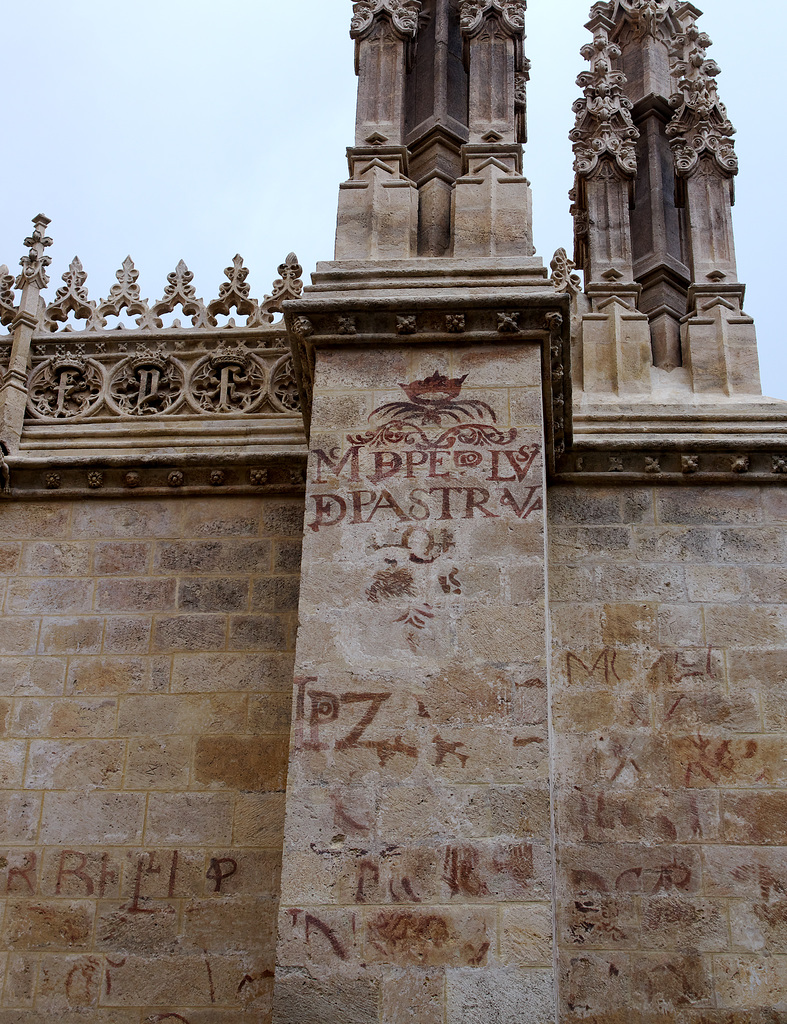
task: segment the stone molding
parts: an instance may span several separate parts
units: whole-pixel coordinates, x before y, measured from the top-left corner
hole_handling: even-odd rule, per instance
[[[527,0],[460,0],[460,21],[462,33],[467,37],[471,37],[481,31],[486,20],[491,15],[499,15],[500,22],[511,36],[522,36],[525,28],[525,16],[527,8]]]

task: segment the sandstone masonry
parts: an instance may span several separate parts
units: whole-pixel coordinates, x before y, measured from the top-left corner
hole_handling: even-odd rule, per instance
[[[787,1011],[787,404],[761,397],[754,330],[737,275],[731,217],[738,157],[698,8],[679,0],[609,0],[593,4],[575,113],[574,259],[560,249],[546,267],[534,253],[526,162],[525,0],[359,0],[351,5],[360,101],[347,181],[340,186],[335,260],[320,264],[306,289],[294,253],[284,260],[268,297],[252,298],[242,257],[236,255],[214,300],[201,300],[182,261],[155,302],[143,299],[129,258],[106,299],[91,299],[79,259],[50,296],[48,218],[36,216],[19,275],[0,274],[0,586],[0,1024],[547,1024],[778,1024]]]

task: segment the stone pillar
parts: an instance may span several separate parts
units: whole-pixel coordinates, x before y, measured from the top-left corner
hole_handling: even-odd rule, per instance
[[[541,344],[520,334],[518,313],[487,312],[489,343],[456,345],[480,310],[409,313],[396,306],[329,314],[323,297],[292,325],[316,350],[300,613],[286,817],[274,1023],[459,1024],[494,1020],[544,1024],[554,1019],[544,535],[544,441]],[[453,344],[411,341],[423,330],[450,333]]]
[[[21,296],[16,315],[11,324],[13,339],[8,369],[0,385],[0,439],[5,445],[9,454],[15,453],[19,446],[26,411],[28,370],[32,338],[40,316],[41,291],[47,287],[49,280],[46,271],[52,260],[44,252],[53,242],[45,233],[50,220],[41,214],[33,219],[34,231],[23,243],[29,248],[29,254],[21,259],[22,273],[17,280],[16,287],[21,289]]]
[[[525,0],[460,0],[461,33],[465,42],[465,61],[469,77],[469,145],[463,147],[463,175],[456,182],[453,205],[453,255],[457,257],[486,256],[532,255],[532,196],[529,182],[522,174],[522,153],[520,144],[525,138],[526,83],[529,66],[524,55]]]
[[[614,26],[603,5],[596,5],[587,28],[594,33],[593,42],[582,48],[582,54],[591,64],[590,70],[581,73],[576,82],[583,90],[583,97],[575,102],[576,125],[570,134],[575,156],[574,218],[577,241],[577,262],[585,272],[585,289],[592,302],[592,312],[582,318],[582,346],[583,388],[590,393],[625,395],[643,394],[650,391],[651,343],[648,317],[636,311],[641,288],[634,282],[630,211],[637,166],[635,144],[640,135],[631,118],[632,105],[624,91],[626,76],[614,67],[622,52],[609,38]]]
[[[666,130],[673,151],[680,198],[685,208],[692,285],[689,291],[689,314],[685,319],[682,337],[685,363],[690,367],[694,392],[720,392],[726,394],[759,395],[761,391],[754,322],[742,312],[744,289],[738,282],[731,211],[734,200],[734,178],[738,171],[738,161],[733,144],[734,128],[719,97],[716,78],[722,69],[706,55],[712,40],[696,24],[700,12],[688,2],[677,9],[676,16],[682,31],[675,36],[671,52],[673,78],[676,90],[670,102],[676,112]]]
[[[405,76],[418,28],[421,0],[361,0],[354,5],[351,33],[356,42],[356,70],[359,77],[355,148],[349,149],[350,180],[341,186],[336,241],[336,259],[405,259],[417,254],[418,211],[417,190],[407,176],[408,155],[404,144],[405,116]]]

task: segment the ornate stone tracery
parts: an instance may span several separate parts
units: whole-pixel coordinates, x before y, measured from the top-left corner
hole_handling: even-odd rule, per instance
[[[144,317],[149,313],[149,306],[147,300],[141,298],[140,290],[137,283],[139,276],[132,259],[129,255],[116,273],[117,283],[111,287],[109,296],[101,302],[98,308],[98,312],[104,323],[107,315],[119,316],[123,309],[127,309],[130,315]]]
[[[262,364],[239,345],[222,345],[195,365],[189,381],[189,399],[198,412],[216,414],[247,413],[259,408],[267,394],[265,369]]]
[[[670,99],[670,105],[677,111],[666,130],[674,153],[677,173],[685,177],[694,171],[701,156],[708,155],[724,176],[731,177],[738,173],[738,161],[732,137],[736,131],[729,119],[725,105],[720,100],[716,78],[722,70],[713,59],[707,57],[707,50],[712,44],[710,37],[698,28],[694,14],[689,11],[684,31],[676,36],[670,51],[672,76],[676,81],[677,90]]]
[[[623,72],[615,69],[615,61],[621,57],[621,50],[609,37],[614,24],[598,12],[593,21],[594,40],[581,48],[581,55],[591,63],[591,70],[580,73],[576,82],[584,90],[584,96],[572,105],[576,116],[576,127],[569,133],[575,156],[575,170],[579,176],[588,177],[595,171],[602,157],[609,156],[621,174],[627,177],[635,176],[637,167],[635,143],[639,136],[639,131],[634,125],[631,113],[633,105],[624,92],[627,79]]]
[[[202,299],[197,298],[195,289],[192,283],[194,275],[188,268],[184,261],[180,260],[173,272],[168,275],[168,284],[164,291],[164,296],[153,307],[147,315],[140,317],[138,322],[141,327],[155,327],[160,329],[163,325],[161,315],[174,312],[180,305],[184,314],[192,317],[192,326],[197,327],[216,326],[215,318],[210,315]]]
[[[633,25],[638,38],[648,35],[656,38],[661,28],[674,10],[674,0],[616,0],[615,11],[622,13],[628,22]]]
[[[152,351],[143,346],[138,346],[136,355],[120,363],[109,382],[108,397],[110,403],[119,413],[134,416],[148,416],[174,411],[183,395],[184,373],[182,366],[166,354],[162,345]]]
[[[260,310],[268,323],[272,322],[274,314],[283,314],[283,302],[290,299],[296,299],[300,297],[303,291],[302,268],[295,253],[290,253],[286,258],[285,262],[278,267],[279,278],[273,283],[271,295],[265,297],[260,306]]]
[[[301,405],[300,396],[294,369],[293,360],[290,354],[281,359],[273,369],[269,391],[274,400],[282,410],[289,412],[300,412]]]

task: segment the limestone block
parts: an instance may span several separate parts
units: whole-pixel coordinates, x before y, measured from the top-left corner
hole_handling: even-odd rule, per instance
[[[415,184],[406,177],[402,164],[401,151],[391,151],[380,148],[374,150],[350,151],[360,155],[351,157],[351,179],[340,187],[335,260],[366,259],[406,259],[418,254],[418,192]]]
[[[650,369],[652,362],[650,331],[647,317],[634,311],[622,300],[612,296],[607,300],[598,302],[597,311],[585,315],[582,319],[583,382],[585,391],[592,394],[644,395],[651,392]]]
[[[453,255],[457,258],[479,256],[531,256],[534,251],[532,241],[532,194],[528,180],[520,174],[510,161],[493,154],[468,157],[466,174],[457,180],[454,193],[452,219]]]
[[[698,302],[697,313],[685,320],[682,329],[682,345],[685,365],[690,369],[694,393],[708,393],[717,392],[727,395],[761,395],[761,389],[756,334],[753,320],[741,312],[739,302],[723,297],[707,297]]]

